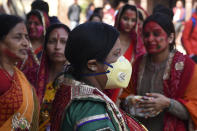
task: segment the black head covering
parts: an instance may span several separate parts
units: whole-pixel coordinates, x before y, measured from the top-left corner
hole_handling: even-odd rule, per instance
[[[93,13],[90,17],[88,21],[91,22],[94,17],[98,17],[100,20],[101,22],[102,20],[102,19],[99,14],[94,13],[96,14]]]
[[[147,18],[144,22],[143,27],[143,31],[145,26],[145,25],[151,21],[153,21],[160,25],[165,32],[166,32],[169,37],[171,33],[174,33],[174,37],[175,35],[175,31],[174,26],[170,17],[169,16],[169,15],[159,12],[156,12],[154,13],[148,17]],[[175,37],[173,41],[170,45],[170,49],[171,51],[174,47],[175,43]]]
[[[174,15],[172,10],[164,6],[164,5],[159,4],[155,6],[153,10],[153,14],[158,12],[163,13],[169,16],[172,21],[173,19],[173,15]]]
[[[48,18],[50,19],[50,22],[51,26],[53,24],[60,24],[61,23],[59,19],[57,18],[59,17],[53,16]]]
[[[23,22],[23,19],[17,16],[4,14],[0,14],[0,40],[1,40],[9,33],[11,29],[15,27],[18,23]]]
[[[163,13],[157,12],[151,15],[144,21],[143,28],[144,28],[147,23],[151,21],[153,21],[160,25],[165,31],[169,36],[171,33],[175,33],[174,26],[169,16]]]
[[[36,1],[32,2],[31,7],[32,10],[38,9],[38,10],[46,12],[48,15],[49,9],[49,7],[48,3],[42,0],[34,0]]]
[[[87,22],[85,23],[80,25],[70,32],[65,50],[65,56],[69,62],[70,62],[73,69],[74,69],[73,74],[76,78],[80,76],[82,70],[83,71],[86,67],[87,61],[92,59],[96,59],[97,61],[104,62],[111,49],[112,49],[119,35],[119,32],[113,27],[109,25],[103,23],[95,22]]]

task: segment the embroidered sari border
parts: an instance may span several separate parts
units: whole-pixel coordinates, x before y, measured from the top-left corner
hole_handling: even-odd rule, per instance
[[[108,119],[110,119],[107,113],[105,114],[97,115],[84,118],[82,120],[78,121],[75,127],[76,130],[78,130],[78,128],[88,123],[90,123],[96,121]]]

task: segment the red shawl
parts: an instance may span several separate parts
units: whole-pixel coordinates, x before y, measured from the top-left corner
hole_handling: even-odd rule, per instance
[[[23,95],[22,90],[19,79],[16,73],[15,72],[12,78],[14,82],[13,81],[10,85],[10,88],[0,96],[0,127],[11,117],[15,114],[14,113],[18,111],[18,110],[21,106],[23,101]],[[3,77],[7,77],[5,76],[4,76],[0,78],[3,79]]]
[[[195,81],[191,81],[192,77],[194,77],[194,68],[196,71],[196,66],[194,62],[187,56],[185,56],[179,52],[176,52],[174,56],[171,64],[170,67],[169,78],[163,81],[164,89],[164,95],[168,97],[176,100],[180,102],[184,105],[185,105],[189,112],[192,119],[195,123],[193,124],[197,125],[197,117],[196,112],[197,106],[196,108],[196,103],[194,100],[196,96],[193,94],[191,97],[188,90],[191,90],[192,87],[193,92],[197,92],[197,91],[194,87],[196,86],[196,83],[189,86],[189,84]],[[164,119],[164,131],[186,131],[187,129],[185,123],[181,120],[174,116],[169,113],[166,113]],[[144,57],[139,57],[141,58],[137,59],[134,65],[132,76],[132,80],[129,87],[123,91],[123,93],[120,98],[126,98],[128,95],[133,93],[136,94],[138,79],[138,74],[140,71],[140,65]],[[177,69],[177,63],[184,63],[184,68],[182,69]]]
[[[3,69],[0,69],[0,77],[1,75],[0,80],[1,85],[0,92],[0,96],[4,94],[8,89],[9,91],[9,87],[10,88],[12,83],[11,79],[13,79],[12,76],[10,76],[8,72]]]

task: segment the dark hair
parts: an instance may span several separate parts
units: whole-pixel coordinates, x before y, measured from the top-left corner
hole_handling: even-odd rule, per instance
[[[100,17],[102,18],[103,16],[100,15],[100,12],[101,11],[103,11],[103,8],[97,7],[99,8],[95,8],[93,12],[93,14],[97,14],[101,16]]]
[[[51,24],[56,24],[61,23],[57,16],[53,16],[49,18],[50,20],[50,24],[53,25]]]
[[[89,3],[88,7],[86,9],[86,15],[88,15],[88,11],[90,10],[91,6],[95,6],[94,5],[91,1],[91,3]]]
[[[36,1],[32,2],[31,7],[32,10],[39,9],[37,10],[43,11],[48,14],[49,10],[49,6],[48,3],[42,0],[34,0]]]
[[[46,49],[46,45],[47,45],[50,34],[54,29],[59,28],[64,28],[64,29],[69,35],[70,31],[70,30],[68,26],[64,24],[60,23],[55,23],[57,24],[53,24],[48,27],[46,32],[44,44],[44,49]]]
[[[153,8],[153,14],[157,12],[163,13],[169,16],[172,21],[173,19],[173,17],[174,15],[172,10],[164,6],[164,5],[159,4],[157,5]]]
[[[94,13],[98,13],[104,9],[100,7],[96,8],[95,8],[93,12]]]
[[[141,12],[141,11],[138,10],[138,18],[142,21],[144,21],[144,18]]]
[[[91,22],[94,17],[98,17],[102,23],[102,19],[99,14],[92,14],[89,19],[88,21]]]
[[[170,43],[170,50],[173,50],[175,46],[175,33],[174,24],[172,22],[171,18],[169,17],[170,16],[163,13],[157,12],[153,14],[148,17],[147,18],[144,22],[143,27],[143,32],[144,30],[144,26],[145,28],[146,24],[152,21],[153,21],[160,25],[165,32],[166,32],[168,36],[170,36],[172,32],[174,34],[174,38],[172,43]]]
[[[23,22],[25,21],[21,18],[17,16],[4,14],[0,14],[0,40],[3,40],[8,33],[19,23]]]
[[[69,69],[68,73],[72,75],[75,79],[80,80],[82,76],[83,71],[87,68],[87,64],[88,60],[95,59],[99,62],[103,63],[105,60],[110,51],[113,47],[119,35],[119,32],[113,27],[104,23],[98,22],[87,22],[85,23],[80,25],[70,32],[65,50],[65,56],[70,63],[71,65]]]
[[[42,24],[43,26],[43,23],[41,13],[39,10],[33,10],[29,12],[26,16],[26,18],[27,22],[32,15],[33,15],[37,16],[40,21]]]
[[[119,29],[120,25],[120,20],[122,16],[125,12],[125,11],[130,10],[135,11],[136,13],[136,23],[137,21],[137,16],[138,18],[137,11],[137,10],[136,6],[127,4],[125,4],[119,11],[118,15],[116,17],[117,29]]]

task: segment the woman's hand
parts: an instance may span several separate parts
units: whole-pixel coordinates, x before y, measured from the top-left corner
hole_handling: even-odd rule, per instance
[[[121,99],[121,101],[119,107],[126,112],[129,113],[129,106],[127,101],[125,100],[127,99]]]
[[[127,95],[126,99],[122,99],[120,104],[120,108],[129,113],[129,109],[130,107],[135,105],[142,97],[143,96],[136,96],[132,94],[128,96]]]
[[[149,114],[145,117],[155,116],[158,115],[161,111],[170,106],[170,99],[163,95],[158,93],[146,93],[146,97],[145,95],[142,99],[144,99],[140,101],[138,106],[139,108],[143,108],[142,112],[145,114]]]

